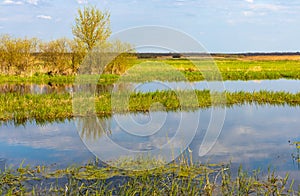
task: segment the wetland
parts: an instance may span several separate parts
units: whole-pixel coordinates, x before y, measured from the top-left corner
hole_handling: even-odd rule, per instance
[[[76,76],[47,76],[43,79],[29,77],[1,76],[0,95],[0,118],[1,122],[0,133],[1,149],[0,156],[1,182],[1,194],[33,193],[67,193],[116,194],[120,193],[137,194],[178,194],[183,192],[188,194],[231,193],[296,193],[300,184],[299,143],[300,139],[299,124],[300,91],[297,68],[300,63],[296,61],[260,61],[229,59],[217,59],[216,63],[225,79],[223,82],[212,78],[206,80],[184,60],[162,60],[157,64],[138,59],[145,68],[143,73],[138,70],[132,70],[130,76],[104,75],[104,79],[76,84]],[[146,157],[122,160],[117,155],[113,156],[115,149],[105,145],[106,139],[110,139],[126,149],[143,152],[157,150],[178,132],[192,138],[190,144],[183,150],[180,145],[173,147],[173,151],[182,151],[181,155],[177,157],[170,163],[165,163],[159,159],[149,161]],[[226,111],[218,139],[205,155],[200,155],[199,151],[211,124],[211,116],[214,111]],[[94,107],[93,111],[74,110],[77,98],[81,103],[92,102]],[[112,167],[107,163],[97,159],[97,153],[104,153],[119,167]],[[172,65],[176,73],[182,72],[185,80],[181,80],[162,66],[167,62]],[[125,167],[131,167],[137,165],[144,166],[149,169],[142,171],[121,169]],[[153,71],[157,72],[156,68],[168,74],[156,77]],[[139,126],[132,126],[131,121],[135,122]],[[236,184],[238,179],[244,184]],[[156,167],[148,168],[149,164]]]

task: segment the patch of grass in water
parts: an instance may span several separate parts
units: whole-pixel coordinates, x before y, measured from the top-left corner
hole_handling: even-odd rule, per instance
[[[166,164],[160,164],[160,166],[152,169],[138,170],[131,170],[121,169],[107,165],[104,167],[99,167],[97,163],[92,163],[82,166],[74,166],[63,169],[55,170],[51,170],[44,166],[39,166],[32,168],[29,166],[23,167],[22,165],[16,169],[8,168],[4,171],[0,173],[0,195],[42,195],[46,194],[67,195],[164,195],[256,195],[266,195],[299,194],[300,192],[293,189],[293,180],[289,180],[288,174],[283,178],[277,177],[274,172],[269,172],[265,179],[259,171],[249,172],[243,171],[241,167],[237,174],[232,174],[228,166],[221,164],[204,165],[200,164],[191,164],[185,157],[179,161]],[[125,160],[120,160],[120,164],[126,165],[132,169],[132,165],[149,165],[149,159],[138,158],[138,160],[131,159],[124,163]],[[157,160],[152,160],[155,165]]]
[[[300,169],[300,142],[298,141],[293,142],[289,141],[290,145],[294,146],[295,148],[295,152],[291,154],[293,161],[294,161],[296,162],[299,169]]]
[[[219,107],[230,107],[234,105],[251,104],[258,104],[298,106],[300,105],[300,93],[295,94],[284,92],[271,92],[267,91],[249,92],[217,92],[211,93],[207,90],[198,91],[180,91],[176,92],[172,91],[161,91],[146,93],[136,93],[130,94],[129,107],[124,107],[122,100],[129,95],[126,94],[113,95],[120,97],[115,101],[112,112],[111,97],[110,93],[104,93],[91,99],[88,100],[95,102],[95,114],[102,116],[108,116],[113,113],[140,112],[149,112],[150,108],[154,111],[161,111],[162,109],[166,111],[174,111],[178,110],[185,111],[192,111],[201,108],[208,108],[212,106]],[[69,94],[40,94],[42,95],[30,94],[7,93],[5,94],[0,94],[0,120],[2,123],[8,121],[13,121],[17,124],[25,123],[28,120],[35,120],[39,123],[49,122],[57,120],[61,121],[66,118],[70,118],[78,116],[88,116],[88,113],[80,114],[74,114],[72,106],[72,96]],[[178,98],[178,93],[180,93],[182,97],[185,97],[183,105]],[[150,107],[155,103],[161,103],[160,107]],[[196,94],[198,103],[192,98]],[[83,103],[87,103],[87,99],[83,99]],[[212,95],[214,99],[210,99]]]

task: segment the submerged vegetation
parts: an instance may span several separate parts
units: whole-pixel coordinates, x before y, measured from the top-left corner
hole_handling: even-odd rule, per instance
[[[280,195],[285,194],[292,195],[298,193],[294,189],[292,180],[290,180],[288,174],[283,178],[276,176],[274,172],[263,173],[259,171],[248,172],[244,171],[240,168],[237,174],[231,173],[229,167],[221,164],[217,165],[210,165],[196,164],[183,156],[178,161],[167,164],[162,164],[155,160],[150,161],[142,158],[135,160],[122,161],[119,163],[130,167],[137,164],[140,166],[147,165],[143,170],[127,170],[109,166],[101,167],[97,162],[88,164],[84,166],[74,166],[63,169],[55,170],[42,166],[33,167],[20,165],[17,169],[7,168],[0,173],[0,195],[22,195],[26,194],[35,195],[47,194],[70,195],[172,195],[249,195],[253,194],[260,195]],[[156,165],[154,169],[145,169],[149,163]]]
[[[104,93],[86,98],[82,97],[81,103],[94,102],[96,107],[91,109],[95,110],[95,114],[103,116],[110,115],[114,112],[120,113],[129,112],[147,112],[151,109],[152,111],[159,110],[173,111],[178,110],[188,111],[200,108],[208,108],[212,106],[221,107],[229,107],[236,104],[257,104],[280,105],[300,106],[300,93],[293,94],[286,92],[271,92],[267,91],[249,92],[211,92],[207,90],[203,90],[201,91],[160,91],[148,93],[134,93],[130,94],[126,93],[120,93],[116,94]],[[0,94],[1,107],[0,108],[0,119],[2,122],[12,120],[19,124],[28,120],[35,120],[38,122],[57,120],[76,116],[72,107],[73,99],[70,93],[34,94],[4,93],[6,94]],[[130,96],[129,105],[124,105],[124,99]],[[160,103],[163,107],[152,107],[156,103]],[[114,99],[114,106],[110,105],[112,104],[112,96]],[[184,102],[179,98],[184,96]],[[90,114],[80,114],[80,116]]]
[[[291,154],[293,155],[291,155],[293,159],[297,164],[299,169],[300,169],[300,143],[299,141],[293,142],[291,143],[289,140],[290,145],[295,146],[296,149],[294,153]]]

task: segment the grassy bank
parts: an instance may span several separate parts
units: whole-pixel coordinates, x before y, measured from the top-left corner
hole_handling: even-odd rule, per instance
[[[252,92],[236,92],[214,93],[211,95],[209,91],[204,90],[202,91],[178,91],[177,93],[173,91],[164,91],[148,93],[140,93],[130,94],[129,107],[126,106],[122,101],[128,96],[124,93],[114,95],[114,106],[111,105],[111,95],[107,93],[98,96],[85,99],[85,98],[75,104],[81,105],[87,103],[90,101],[95,103],[96,113],[101,116],[110,115],[114,112],[118,113],[131,112],[147,112],[151,109],[154,110],[164,110],[168,111],[183,110],[188,111],[200,108],[207,108],[213,106],[223,107],[225,106],[229,107],[238,104],[258,104],[279,105],[300,106],[300,93],[294,94],[283,92],[270,92],[266,91]],[[73,113],[72,102],[72,96],[69,94],[44,94],[40,95],[28,94],[22,95],[15,93],[8,93],[4,94],[0,94],[0,102],[2,103],[0,107],[0,121],[6,121],[13,120],[18,124],[26,121],[27,120],[34,119],[42,123],[46,121],[57,120],[61,120],[65,118],[71,118],[77,115]],[[155,107],[155,103],[160,103],[163,107],[159,106]],[[78,113],[78,115],[90,115],[85,113]]]
[[[211,67],[215,64],[211,61],[203,60],[195,60],[191,61],[186,59],[137,59],[134,66],[128,70],[130,77],[126,76],[126,78],[132,82],[140,82],[156,80],[169,81],[178,81],[187,80],[191,81],[212,80],[248,80],[271,79],[278,79],[282,78],[295,79],[300,79],[300,60],[261,60],[230,58],[232,59],[226,58],[222,59],[216,59],[215,62],[221,74],[222,78],[215,72],[211,72]],[[76,76],[52,75],[54,76],[45,75],[24,76],[14,76],[0,75],[0,83],[13,83],[17,84],[24,83],[46,84],[50,82],[54,84],[73,84]],[[99,81],[100,84],[111,84],[117,81],[120,77],[119,75],[111,74],[104,74]],[[86,76],[89,77],[99,77],[94,75],[95,76]],[[203,73],[207,73],[204,76]]]
[[[291,195],[300,193],[293,189],[293,180],[290,180],[288,174],[283,178],[278,178],[274,172],[262,173],[258,171],[254,171],[250,173],[244,171],[240,168],[236,175],[231,172],[228,166],[222,165],[206,165],[191,163],[185,157],[179,161],[168,164],[161,164],[154,160],[139,159],[126,162],[123,160],[119,163],[123,165],[132,166],[138,164],[139,166],[153,164],[158,166],[153,169],[134,170],[132,169],[128,170],[110,166],[100,167],[94,163],[82,166],[74,166],[63,169],[55,170],[42,166],[38,166],[34,168],[21,166],[16,169],[9,168],[4,171],[0,172],[0,195],[43,195],[47,194],[56,195],[209,195],[280,195],[284,194]]]
[[[57,75],[53,76],[45,75],[39,75],[28,77],[30,76],[14,76],[0,75],[0,84],[50,84],[48,83],[55,84],[74,84],[76,80],[76,76],[67,76]],[[95,75],[91,76],[84,76],[81,78],[85,78],[85,82],[88,83],[92,80],[98,80],[99,85],[100,84],[111,84],[115,82],[119,77],[118,75],[110,74],[104,74],[100,76]]]

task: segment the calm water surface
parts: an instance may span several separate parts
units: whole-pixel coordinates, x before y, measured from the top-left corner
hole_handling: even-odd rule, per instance
[[[97,125],[90,119],[80,119],[56,123],[48,123],[44,125],[38,125],[34,123],[27,123],[23,126],[16,126],[12,124],[1,125],[0,130],[0,167],[3,167],[4,163],[17,165],[22,162],[33,164],[46,164],[44,165],[56,164],[61,167],[76,163],[81,164],[94,159],[94,155],[89,151],[82,141],[81,138],[101,143],[104,134],[106,134],[115,142],[127,149],[136,150],[150,150],[162,144],[175,135],[180,119],[180,114],[175,112],[153,112],[151,117],[147,114],[140,113],[129,115],[121,115],[117,114],[111,117],[97,120]],[[216,143],[209,153],[199,158],[198,152],[209,123],[211,111],[210,109],[191,112],[183,112],[186,117],[195,115],[195,113],[200,112],[199,126],[190,147],[193,152],[193,157],[194,161],[215,163],[231,161],[234,170],[238,168],[241,163],[245,169],[250,170],[260,168],[265,171],[270,167],[276,169],[279,175],[283,176],[286,172],[290,172],[292,177],[296,179],[296,183],[300,184],[300,174],[299,165],[292,156],[297,156],[296,146],[291,146],[289,142],[300,141],[300,107],[243,105],[228,108],[223,128],[221,133]],[[128,133],[116,121],[117,117],[129,122],[132,118],[137,122],[141,124],[147,124],[153,118],[160,118],[166,116],[163,126],[153,126],[157,131],[149,136],[145,133],[146,136],[139,136]],[[76,123],[81,125],[78,132],[75,125]],[[107,153],[114,153],[102,146]],[[135,129],[143,135],[143,130]],[[184,127],[184,129],[189,129],[189,127]],[[98,128],[100,123],[101,129]]]
[[[300,80],[278,79],[280,80],[260,80],[238,81],[223,81],[224,89],[219,89],[211,88],[215,85],[221,82],[208,82],[204,81],[196,82],[165,82],[157,81],[142,83],[122,83],[118,85],[114,84],[106,85],[97,85],[97,89],[91,89],[94,90],[99,94],[102,92],[110,92],[114,89],[127,89],[132,91],[141,92],[153,92],[159,90],[166,90],[175,89],[188,90],[195,89],[200,90],[209,89],[209,85],[212,90],[222,91],[225,90],[230,92],[241,91],[246,91],[248,92],[264,90],[273,91],[284,91],[292,93],[300,92]],[[0,84],[0,93],[17,92],[23,94],[27,93],[36,94],[64,93],[71,93],[74,89],[74,85],[66,85],[44,84],[43,85],[37,84]],[[85,87],[89,89],[89,86]]]
[[[284,91],[294,93],[300,92],[300,80],[278,79],[280,80],[264,80],[234,81],[223,81],[224,89],[214,88],[216,86],[220,86],[220,82],[208,82],[204,81],[196,82],[163,82],[157,81],[145,83],[134,84],[133,89],[138,92],[152,92],[158,90],[168,90],[172,89],[189,90],[193,89],[200,90],[209,89],[217,91],[221,91],[225,90],[231,92],[239,91],[243,91],[250,92],[263,90],[274,91]]]

